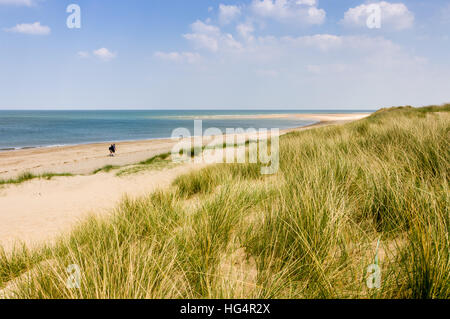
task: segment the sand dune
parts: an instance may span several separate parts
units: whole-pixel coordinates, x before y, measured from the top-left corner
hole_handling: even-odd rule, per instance
[[[178,175],[195,168],[201,168],[202,165],[181,165],[174,168],[161,171],[150,171],[125,177],[116,177],[114,173],[102,173],[87,176],[61,177],[50,180],[35,180],[16,186],[9,186],[0,190],[0,245],[10,248],[19,241],[24,242],[29,245],[50,239],[62,232],[68,230],[82,218],[90,214],[106,214],[117,205],[122,198],[126,195],[132,198],[149,193],[159,188],[167,187]]]

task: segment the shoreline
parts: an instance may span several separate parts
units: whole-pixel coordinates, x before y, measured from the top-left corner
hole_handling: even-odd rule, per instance
[[[121,166],[133,164],[170,151],[177,142],[170,138],[163,138],[87,143],[59,146],[40,147],[0,151],[0,180],[15,178],[24,173],[29,173],[37,175],[49,173],[64,174],[89,174],[98,169],[108,165]],[[303,120],[316,121],[313,124],[280,130],[282,134],[311,127],[321,126],[325,124],[341,123],[361,119],[370,115],[371,113],[320,114],[312,113],[310,114],[291,114],[257,115],[260,119],[281,118],[295,118]],[[110,143],[118,144],[118,154],[114,157],[108,157],[108,147]]]
[[[162,138],[147,138],[143,139],[123,140],[100,141],[90,142],[85,142],[70,144],[65,144],[49,145],[39,146],[17,147],[6,148],[0,149],[0,154],[3,152],[11,152],[24,150],[45,149],[58,149],[68,147],[85,146],[101,144],[120,143],[140,142],[144,141],[165,140],[171,139],[168,137],[164,137]]]
[[[298,126],[282,129],[280,130],[283,131],[290,130],[317,124],[321,122],[326,122],[330,120],[330,118],[353,118],[354,115],[372,114],[369,112],[365,113],[358,111],[354,113],[350,111],[344,113],[288,113],[284,114],[278,113],[269,114],[241,115],[216,115],[194,116],[173,116],[173,118],[196,120],[223,119],[225,120],[240,119],[290,119],[294,118],[304,120],[316,121],[314,123],[303,126]],[[0,148],[0,153],[20,151],[23,150],[44,149],[61,148],[77,146],[92,145],[110,143],[121,143],[138,142],[160,140],[171,140],[170,135],[165,137],[145,138],[140,139],[108,140],[86,142],[82,142],[62,144],[23,146],[7,146],[3,148]]]

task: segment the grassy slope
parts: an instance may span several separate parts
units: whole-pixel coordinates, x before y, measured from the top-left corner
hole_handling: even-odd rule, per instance
[[[170,153],[158,155],[136,164],[120,166],[107,165],[92,172],[91,174],[94,175],[103,172],[108,173],[115,170],[120,170],[115,174],[118,176],[130,175],[144,171],[155,170],[166,168],[173,166],[173,164],[170,160]],[[20,184],[36,179],[43,179],[50,180],[55,177],[72,177],[76,175],[68,173],[45,173],[40,175],[36,175],[29,172],[25,172],[16,178],[4,179],[0,179],[0,186],[9,185],[16,185]]]
[[[72,174],[64,173],[47,173],[39,175],[35,175],[31,173],[24,173],[22,174],[16,178],[9,179],[5,180],[4,179],[0,179],[0,186],[14,184],[21,184],[28,181],[36,179],[43,179],[50,180],[54,177],[66,177],[73,176]]]
[[[178,178],[172,188],[135,201],[125,200],[113,218],[88,220],[54,246],[38,250],[18,249],[12,254],[0,254],[0,287],[14,282],[13,297],[25,298],[219,298],[450,298],[449,219],[450,195],[449,189],[450,159],[450,109],[449,105],[419,109],[403,108],[383,110],[364,120],[343,126],[327,127],[285,135],[280,142],[280,173],[266,178],[260,175],[258,165],[218,165]],[[374,262],[378,239],[381,243],[378,258],[382,271],[382,289],[369,291],[366,286],[366,267]],[[65,285],[67,279],[66,266],[77,263],[82,270],[82,289],[69,290]]]

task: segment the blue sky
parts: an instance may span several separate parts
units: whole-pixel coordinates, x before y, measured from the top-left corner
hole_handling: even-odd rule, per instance
[[[369,109],[397,105],[424,105],[450,102],[450,0],[368,1],[362,0],[244,0],[240,1],[192,0],[0,0],[0,109],[270,109]],[[81,29],[69,29],[65,23],[69,14],[65,11],[69,4],[77,4],[81,9]],[[371,3],[379,6],[381,28],[368,28]]]

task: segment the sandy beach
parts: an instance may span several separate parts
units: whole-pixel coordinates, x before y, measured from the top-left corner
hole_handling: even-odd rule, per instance
[[[17,185],[8,185],[0,186],[0,245],[7,250],[17,243],[24,243],[30,246],[37,245],[71,229],[78,221],[90,214],[109,214],[124,196],[135,197],[149,193],[157,189],[169,186],[178,175],[201,168],[207,164],[182,164],[160,170],[150,170],[127,176],[118,177],[114,172],[93,174],[93,171],[107,165],[122,166],[131,165],[171,150],[176,142],[168,139],[119,143],[117,156],[109,157],[107,151],[108,146],[104,143],[61,147],[32,149],[0,152],[0,179],[14,178],[27,171],[34,174],[53,173],[69,173],[75,175],[70,177],[57,177],[50,180],[37,179]],[[298,129],[302,130],[324,125],[345,123],[367,117],[369,113],[354,113],[350,114],[303,114],[265,115],[260,117],[269,118],[294,117],[317,121],[315,125]]]

